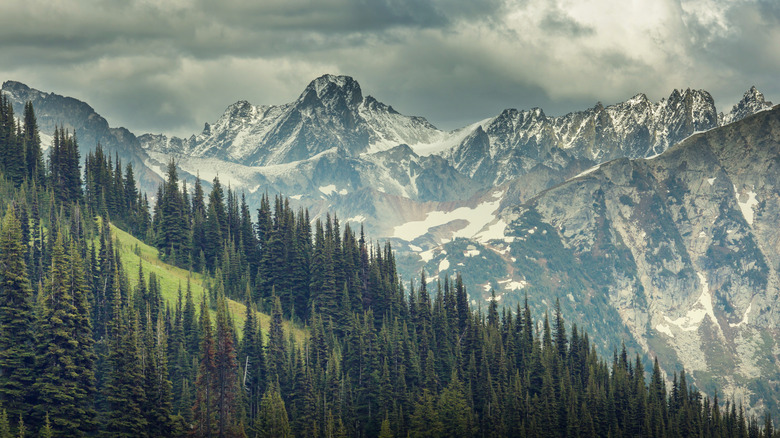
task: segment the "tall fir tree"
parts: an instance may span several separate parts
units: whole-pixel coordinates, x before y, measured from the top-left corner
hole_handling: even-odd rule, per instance
[[[94,396],[94,354],[88,303],[82,263],[74,242],[70,244],[70,250],[66,253],[63,232],[60,230],[52,252],[52,264],[46,287],[39,303],[37,361],[37,378],[33,387],[38,397],[37,411],[40,419],[48,412],[54,436],[78,436],[95,431],[95,413],[91,403]]]
[[[34,322],[32,288],[28,279],[25,263],[26,246],[22,237],[21,225],[11,206],[7,211],[3,220],[0,236],[0,405],[7,409],[11,418],[16,418],[20,415],[27,415],[31,412],[32,395],[30,390],[35,380],[34,373],[35,360],[34,339]]]

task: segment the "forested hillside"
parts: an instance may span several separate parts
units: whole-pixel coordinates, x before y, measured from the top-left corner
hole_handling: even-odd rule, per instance
[[[776,437],[770,417],[752,418],[730,400],[710,399],[688,385],[684,369],[670,377],[616,346],[613,358],[598,358],[588,334],[566,326],[558,305],[554,314],[535,322],[527,305],[502,309],[494,298],[485,309],[472,309],[461,278],[413,279],[406,287],[398,276],[391,246],[374,244],[330,215],[312,222],[306,210],[293,211],[285,199],[265,197],[254,221],[243,197],[215,181],[207,197],[198,183],[192,192],[179,181],[174,161],[169,166],[167,181],[152,198],[138,192],[132,168],[104,154],[99,146],[86,157],[82,175],[76,137],[59,128],[44,162],[32,105],[19,123],[6,101],[0,102],[0,209],[3,213],[0,242],[0,436],[197,436],[201,437],[372,436],[669,436]],[[182,283],[174,299],[164,299],[170,288],[151,267],[131,265],[125,251],[147,251],[118,231],[112,234],[109,222],[157,247],[162,261],[199,274]],[[230,312],[229,300],[246,303],[243,316]],[[267,329],[258,324],[260,310],[271,314]],[[306,336],[296,335],[290,327],[305,327]]]

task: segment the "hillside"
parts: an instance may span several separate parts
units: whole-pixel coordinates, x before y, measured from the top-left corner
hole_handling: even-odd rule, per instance
[[[111,231],[115,241],[115,247],[119,249],[121,260],[130,280],[131,286],[135,287],[138,281],[137,274],[139,267],[139,262],[143,264],[144,275],[148,279],[149,273],[154,272],[160,282],[163,299],[172,307],[176,305],[179,288],[185,293],[188,277],[195,302],[199,303],[205,291],[204,283],[212,279],[201,274],[188,271],[168,264],[160,260],[157,249],[146,244],[112,224]],[[246,305],[231,299],[227,299],[228,307],[236,326],[237,332],[240,336],[242,332],[246,315]],[[297,341],[302,341],[308,337],[308,331],[286,321],[283,323],[286,334],[292,328]],[[267,337],[270,320],[270,315],[258,311],[259,319],[263,332]]]

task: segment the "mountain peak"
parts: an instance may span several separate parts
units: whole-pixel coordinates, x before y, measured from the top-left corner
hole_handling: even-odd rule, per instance
[[[306,88],[301,97],[303,101],[313,95],[320,100],[329,100],[335,97],[343,96],[348,104],[358,104],[362,102],[363,98],[361,89],[359,83],[349,76],[325,74],[313,80]]]
[[[721,124],[723,125],[735,122],[747,116],[762,110],[772,107],[772,102],[766,101],[764,96],[755,86],[751,86],[750,89],[745,92],[741,100],[734,105],[729,113],[724,115],[722,118]]]
[[[15,89],[26,90],[24,91],[30,90],[30,87],[20,82],[11,80],[6,80],[8,81],[3,82],[2,87],[3,90],[10,90]]]
[[[762,103],[766,102],[764,95],[753,85],[750,89],[745,92],[743,96],[743,101],[754,101]]]

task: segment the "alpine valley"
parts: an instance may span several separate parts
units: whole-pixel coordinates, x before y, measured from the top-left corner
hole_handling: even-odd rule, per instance
[[[231,105],[217,121],[187,139],[158,134],[136,135],[123,128],[113,128],[86,103],[30,88],[18,82],[5,82],[2,89],[20,115],[27,100],[35,107],[45,147],[57,124],[77,134],[83,157],[100,142],[108,153],[134,165],[142,189],[152,195],[164,177],[167,163],[173,158],[183,179],[189,184],[199,177],[207,187],[216,176],[256,208],[263,193],[288,195],[294,207],[308,208],[315,216],[335,211],[340,221],[363,227],[368,237],[393,243],[402,277],[415,279],[423,269],[430,280],[461,272],[473,305],[497,300],[513,309],[525,299],[539,316],[559,302],[566,319],[587,330],[599,352],[609,354],[622,343],[649,358],[659,356],[668,376],[683,367],[701,390],[711,396],[716,386],[760,415],[766,408],[777,416],[780,397],[780,270],[780,111],[753,87],[729,111],[720,113],[706,90],[673,90],[668,98],[653,102],[641,93],[621,103],[551,117],[540,109],[510,110],[451,132],[441,131],[422,117],[407,116],[367,95],[351,77],[326,75],[313,80],[293,103],[258,107],[244,100]]]

